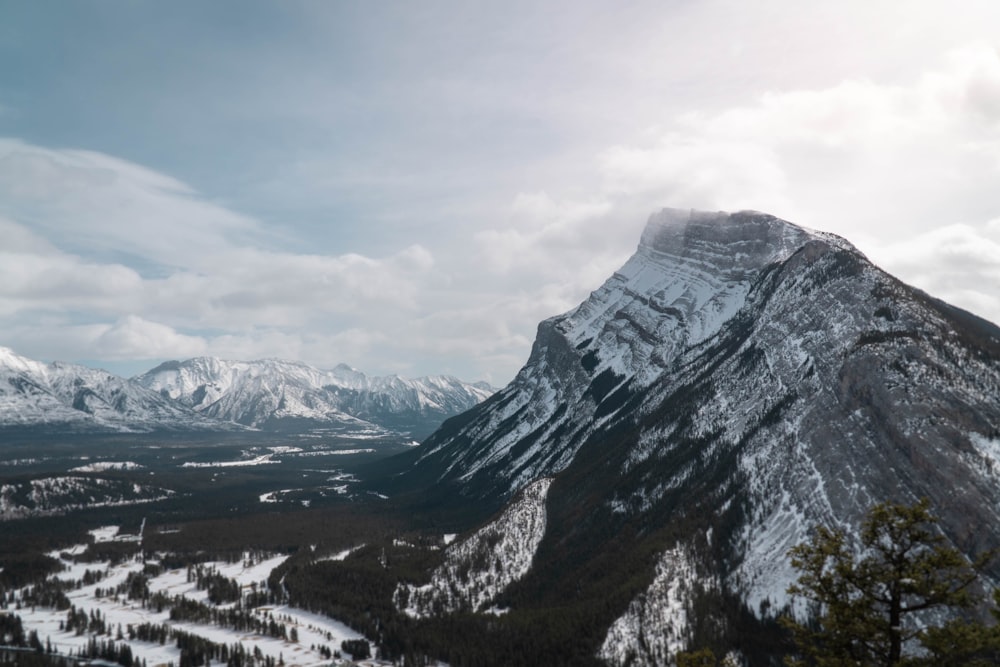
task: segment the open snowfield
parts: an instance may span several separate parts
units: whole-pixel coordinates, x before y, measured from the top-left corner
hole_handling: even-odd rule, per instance
[[[122,596],[97,595],[99,589],[106,591],[124,583],[130,574],[142,572],[145,564],[140,556],[116,565],[105,563],[77,563],[72,559],[86,551],[86,545],[50,553],[67,568],[53,577],[65,581],[81,581],[87,570],[103,573],[100,581],[68,591],[67,596],[74,607],[87,613],[96,612],[105,619],[109,634],[97,638],[105,641],[116,639],[118,627],[122,628],[135,658],[145,660],[149,666],[179,664],[180,650],[169,641],[165,645],[127,639],[127,628],[145,623],[167,625],[221,644],[233,645],[240,642],[251,653],[256,648],[264,655],[283,660],[286,666],[310,667],[337,664],[342,660],[324,658],[318,649],[323,646],[339,651],[342,640],[365,639],[340,622],[327,617],[283,605],[256,608],[253,613],[262,617],[268,614],[297,634],[298,642],[293,642],[212,625],[170,621],[168,608],[159,612],[145,606],[142,600],[129,600]],[[58,653],[73,654],[95,635],[60,630],[60,623],[66,620],[67,612],[25,605],[15,612],[22,618],[26,632],[36,631],[42,643],[49,642]],[[210,562],[201,565],[238,582],[245,592],[266,581],[272,570],[286,560],[287,556],[279,555],[256,560],[246,554],[240,562]],[[199,590],[185,568],[165,571],[149,580],[150,592],[183,597],[209,605],[207,591]],[[96,541],[103,542],[136,537],[117,535],[117,527],[109,526],[91,532]],[[147,562],[158,562],[158,557],[147,554]],[[372,660],[360,664],[379,664]]]

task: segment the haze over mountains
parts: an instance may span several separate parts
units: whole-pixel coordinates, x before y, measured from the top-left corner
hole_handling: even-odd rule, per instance
[[[133,379],[124,379],[104,371],[60,362],[45,364],[19,356],[9,349],[0,348],[0,426],[67,428],[73,430],[167,430],[255,428],[266,430],[298,429],[319,426],[377,433],[400,432],[419,438],[436,428],[444,419],[467,409],[493,393],[489,385],[465,383],[448,375],[418,378],[370,377],[343,364],[327,372],[296,362],[269,360],[243,362],[204,358],[165,363]]]
[[[728,604],[732,619],[745,612],[759,623],[787,605],[786,589],[794,577],[785,554],[817,523],[853,529],[873,502],[931,499],[949,542],[970,556],[1000,546],[1000,328],[906,285],[874,266],[847,241],[756,212],[708,213],[667,209],[651,217],[634,256],[578,308],[542,322],[529,359],[512,383],[396,460],[381,488],[398,493],[429,489],[496,509],[536,479],[554,478],[543,503],[549,514],[530,572],[511,590],[524,609],[551,609],[562,595],[599,618],[603,641],[592,648],[613,664],[660,664],[706,623],[692,609]],[[619,606],[605,604],[609,589],[622,596]],[[645,573],[643,586],[635,587],[636,567]],[[595,628],[579,626],[581,637]]]

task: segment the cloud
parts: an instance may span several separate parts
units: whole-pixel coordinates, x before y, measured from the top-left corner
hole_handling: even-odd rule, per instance
[[[81,249],[110,256],[125,253],[164,267],[206,270],[236,242],[263,236],[260,225],[251,219],[204,200],[188,186],[172,178],[126,161],[95,151],[49,149],[12,139],[0,139],[0,213],[15,221],[30,224],[51,239],[57,237],[65,250]]]
[[[279,239],[258,222],[207,200],[183,182],[116,158],[90,151],[48,149],[13,140],[0,140],[0,232],[5,240],[0,250],[0,318],[8,343],[40,358],[65,357],[114,361],[133,359],[181,358],[195,354],[285,356],[319,362],[351,360],[340,353],[363,353],[384,335],[366,332],[404,329],[403,321],[423,308],[427,282],[437,279],[435,257],[427,247],[413,243],[378,258],[351,252],[336,254],[304,253],[280,248]]]
[[[595,7],[577,13],[558,52],[551,51],[549,26],[564,26],[563,13],[547,11],[527,35],[516,22],[495,25],[511,41],[515,67],[476,32],[443,30],[459,41],[444,45],[460,54],[470,40],[482,45],[471,58],[456,61],[446,48],[432,66],[412,59],[412,43],[393,44],[391,70],[369,83],[333,81],[360,105],[336,113],[341,93],[319,105],[285,103],[306,98],[325,72],[309,69],[301,80],[277,66],[288,93],[254,107],[266,85],[252,86],[256,98],[227,98],[225,108],[246,102],[256,123],[280,114],[296,133],[274,135],[294,146],[285,152],[262,140],[253,153],[230,144],[201,171],[243,161],[254,163],[218,178],[239,206],[215,199],[177,178],[102,152],[44,147],[14,139],[0,139],[0,341],[38,358],[115,359],[152,352],[170,358],[204,353],[232,358],[290,357],[322,365],[345,361],[370,372],[451,370],[465,377],[509,378],[525,360],[538,321],[574,307],[627,259],[649,214],[663,206],[765,210],[802,224],[842,234],[900,278],[1000,322],[995,255],[1000,221],[1000,57],[990,45],[968,45],[930,67],[924,66],[955,33],[946,25],[928,50],[901,49],[869,69],[874,42],[853,49],[835,32],[795,31],[812,9],[772,6],[753,21],[766,22],[787,10],[793,14],[779,34],[747,30],[745,11],[713,1],[662,15],[657,2],[623,13]],[[877,13],[864,2],[823,15],[836,26]],[[869,32],[896,44],[920,43],[922,32],[882,34],[877,21]],[[388,99],[407,110],[406,122],[379,106]],[[415,10],[415,25],[438,35],[434,21]],[[250,216],[247,202],[267,203]],[[364,124],[340,125],[346,114]]]
[[[749,208],[770,212],[803,225],[842,234],[898,276],[995,321],[1000,321],[1000,277],[997,273],[996,223],[986,224],[1000,213],[1000,55],[993,47],[977,44],[956,50],[937,67],[904,84],[882,84],[868,80],[848,80],[825,89],[772,92],[760,95],[754,103],[711,113],[683,113],[647,131],[641,141],[610,146],[596,155],[594,185],[583,198],[578,192],[519,194],[513,202],[510,223],[478,234],[486,265],[496,272],[530,272],[535,276],[568,275],[585,256],[623,259],[626,247],[605,232],[666,206],[729,210]],[[543,270],[529,268],[542,261],[542,247],[548,263]]]
[[[122,265],[91,262],[59,251],[24,227],[0,218],[0,231],[9,242],[0,252],[0,313],[9,315],[24,312],[89,311],[106,314],[120,312],[137,306],[141,297],[142,279],[134,270]]]
[[[1000,321],[1000,244],[1000,225],[996,220],[985,224],[959,224],[949,225],[875,248],[872,257],[897,275],[906,276],[909,282],[935,296],[951,303],[988,317],[995,322]]]
[[[205,340],[200,337],[180,334],[170,327],[159,323],[149,321],[137,316],[130,315],[122,318],[110,326],[103,327],[99,334],[92,340],[91,347],[97,358],[116,361],[125,360],[169,358],[186,358],[203,355],[208,347]]]

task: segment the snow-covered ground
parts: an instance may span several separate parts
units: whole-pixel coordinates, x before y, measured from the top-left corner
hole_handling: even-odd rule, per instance
[[[337,652],[344,640],[365,638],[334,619],[285,605],[256,608],[253,613],[263,616],[269,614],[297,635],[298,641],[294,642],[207,624],[171,622],[167,607],[158,612],[153,608],[147,608],[141,600],[128,600],[123,596],[97,595],[98,588],[106,591],[126,582],[129,574],[142,572],[145,564],[140,556],[119,564],[74,562],[73,557],[85,552],[87,544],[53,552],[48,555],[60,560],[66,569],[52,577],[69,582],[82,580],[86,571],[101,572],[101,580],[67,592],[71,605],[87,613],[97,612],[104,618],[110,634],[97,638],[101,640],[116,640],[119,625],[124,629],[146,623],[157,625],[165,624],[219,644],[233,645],[240,642],[252,653],[256,647],[264,655],[282,659],[287,667],[315,667],[336,664],[341,661],[324,658],[319,649],[325,646]],[[73,653],[85,646],[93,635],[87,633],[79,634],[59,629],[67,616],[66,611],[23,605],[16,613],[22,618],[26,632],[36,631],[44,645],[47,641],[60,653]],[[285,561],[287,556],[277,555],[259,559],[245,553],[243,560],[236,562],[209,562],[201,565],[238,582],[245,590],[264,584],[273,569]],[[150,592],[182,597],[209,605],[207,590],[198,590],[196,581],[189,581],[187,569],[165,570],[149,580]],[[145,660],[149,666],[179,664],[180,650],[169,640],[165,645],[128,639],[134,657]],[[118,526],[107,526],[90,532],[96,541],[105,542],[136,537],[118,535]],[[156,557],[147,554],[147,562],[157,562]],[[379,664],[371,659],[360,664]]]
[[[204,462],[185,462],[180,467],[189,468],[232,467],[245,467],[279,463],[279,461],[273,460],[274,453],[268,453],[249,459],[230,461]]]
[[[69,475],[57,476],[0,484],[0,521],[63,514],[82,508],[111,507],[142,504],[160,501],[175,495],[172,490],[137,484],[121,480]]]
[[[133,470],[145,467],[140,464],[129,461],[98,461],[92,463],[79,466],[72,468],[69,472],[103,472],[111,470]]]

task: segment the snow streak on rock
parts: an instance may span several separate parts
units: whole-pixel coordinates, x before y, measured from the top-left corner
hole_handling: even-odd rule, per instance
[[[681,546],[665,552],[658,563],[654,580],[647,590],[634,599],[625,614],[615,621],[609,630],[598,655],[613,666],[626,665],[641,667],[671,664],[674,654],[689,647],[689,610],[692,591],[696,585],[707,586],[712,581],[698,577],[691,560]]]
[[[394,600],[398,608],[411,617],[419,617],[461,610],[483,611],[508,586],[524,576],[530,569],[535,552],[545,532],[546,520],[545,502],[551,479],[543,478],[527,486],[496,520],[462,541],[449,546],[445,553],[445,563],[433,572],[431,583],[422,586],[400,585],[395,592]]]

